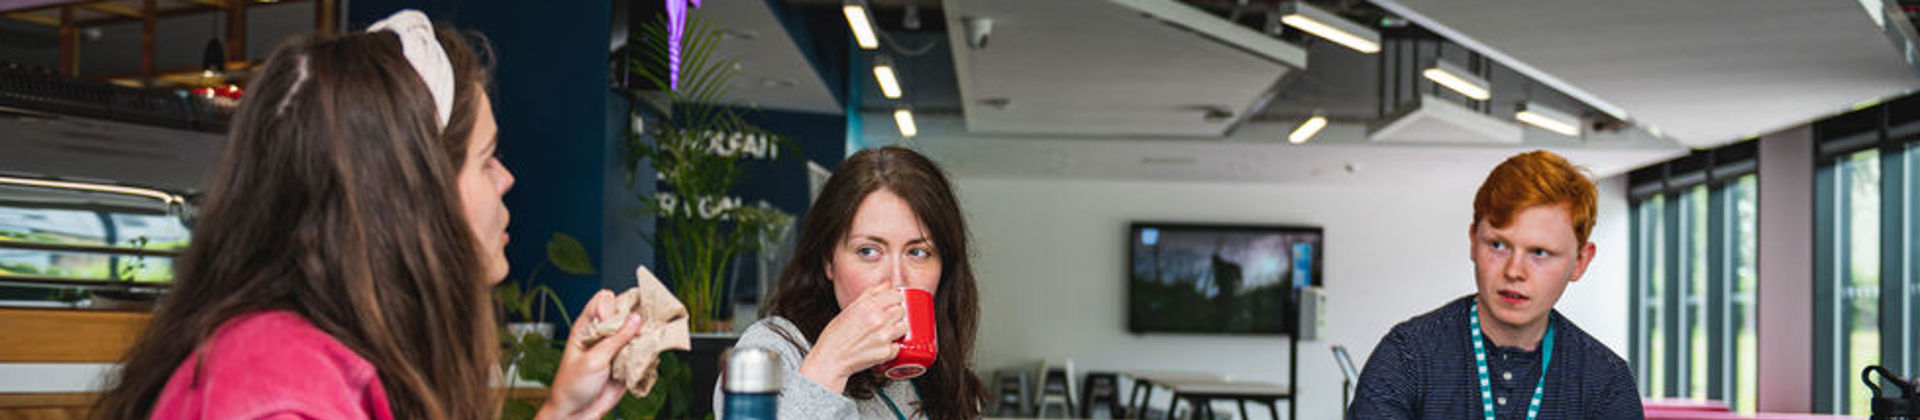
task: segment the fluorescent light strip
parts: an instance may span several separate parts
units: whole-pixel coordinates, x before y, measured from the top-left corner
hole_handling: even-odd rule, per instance
[[[1490,99],[1489,83],[1477,76],[1471,74],[1445,61],[1436,61],[1434,66],[1423,70],[1422,75],[1426,78],[1474,100],[1483,101]]]
[[[1291,133],[1288,137],[1289,142],[1293,144],[1301,144],[1306,142],[1314,136],[1327,125],[1327,120],[1321,116],[1313,116],[1305,121]]]
[[[911,138],[917,136],[917,128],[910,110],[905,108],[894,110],[894,118],[901,134],[904,137]]]
[[[1280,6],[1281,22],[1285,24],[1352,49],[1368,54],[1377,53],[1381,50],[1379,33],[1373,29],[1335,14],[1302,2],[1294,2]]]
[[[884,96],[889,99],[897,99],[902,96],[901,87],[896,76],[894,68],[889,64],[876,64],[873,70],[877,81]]]
[[[878,48],[879,44],[875,31],[866,8],[857,4],[848,4],[843,6],[843,10],[858,44],[863,50],[872,50]]]
[[[0,176],[0,184],[8,184],[37,187],[95,192],[147,197],[155,199],[167,204],[180,204],[185,202],[183,197],[157,190],[142,188],[102,184],[32,179]]]
[[[1544,129],[1568,136],[1579,136],[1577,128],[1564,122],[1547,117],[1538,113],[1529,111],[1520,111],[1514,116],[1519,120],[1535,126]]]
[[[1528,102],[1524,104],[1515,114],[1515,119],[1537,127],[1571,137],[1577,137],[1581,134],[1577,119],[1568,114]]]
[[[1293,14],[1282,17],[1282,22],[1286,24],[1352,49],[1368,54],[1377,53],[1381,50],[1378,43],[1361,37],[1299,14]]]

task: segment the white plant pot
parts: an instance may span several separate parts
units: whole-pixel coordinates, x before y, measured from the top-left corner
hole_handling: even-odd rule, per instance
[[[557,328],[555,324],[550,322],[518,322],[516,323],[510,323],[506,325],[507,332],[514,338],[522,337],[529,333],[534,333],[547,338],[552,339]]]

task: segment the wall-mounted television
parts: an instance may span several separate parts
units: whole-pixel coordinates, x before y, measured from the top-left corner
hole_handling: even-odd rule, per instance
[[[1134,333],[1262,334],[1288,334],[1294,332],[1294,289],[1322,285],[1323,229],[1299,226],[1191,224],[1185,223],[1135,222],[1129,226],[1128,330]]]

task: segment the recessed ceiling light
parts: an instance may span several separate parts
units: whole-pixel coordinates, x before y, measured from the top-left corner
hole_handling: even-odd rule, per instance
[[[1521,103],[1514,117],[1518,120],[1543,129],[1571,137],[1578,137],[1581,133],[1579,125],[1579,118],[1569,113],[1530,101]]]
[[[1466,71],[1458,66],[1446,61],[1435,59],[1434,65],[1421,72],[1424,77],[1469,98],[1479,101],[1485,101],[1490,99],[1490,83],[1485,79]]]
[[[1278,11],[1282,23],[1363,53],[1376,53],[1380,51],[1380,36],[1377,31],[1300,1],[1281,5]]]
[[[910,138],[917,136],[917,127],[914,121],[911,110],[903,107],[895,110],[893,115],[900,133],[903,137]]]
[[[1288,135],[1288,141],[1293,144],[1301,144],[1307,142],[1326,126],[1328,122],[1323,116],[1315,115],[1305,121]]]
[[[866,6],[863,1],[849,0],[843,3],[843,13],[848,21],[857,43],[863,50],[870,50],[878,48],[879,44],[871,17]]]
[[[884,97],[891,99],[899,99],[902,95],[902,90],[901,85],[898,79],[895,67],[890,57],[883,54],[875,57],[873,71],[877,82]]]

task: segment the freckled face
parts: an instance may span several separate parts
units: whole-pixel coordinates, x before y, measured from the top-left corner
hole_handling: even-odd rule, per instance
[[[1545,321],[1552,308],[1570,283],[1578,280],[1591,260],[1594,250],[1593,245],[1580,243],[1573,229],[1568,207],[1564,205],[1544,205],[1523,209],[1514,216],[1506,227],[1495,227],[1485,220],[1477,222],[1470,232],[1480,305],[1494,320],[1512,329]]]

